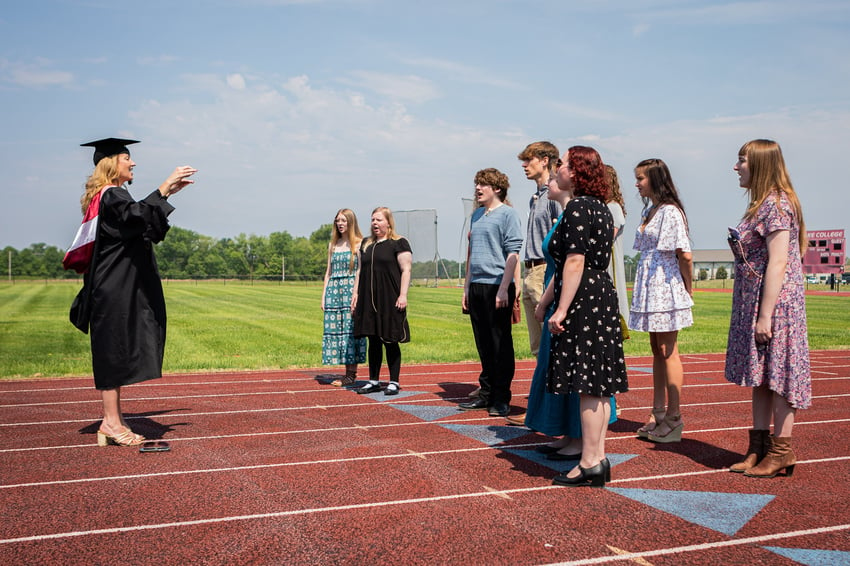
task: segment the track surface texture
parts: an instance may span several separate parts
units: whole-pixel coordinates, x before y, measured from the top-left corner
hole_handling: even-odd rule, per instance
[[[534,448],[550,439],[480,411],[460,412],[457,407],[477,385],[478,364],[403,365],[400,395],[362,395],[326,384],[335,376],[325,369],[175,375],[123,388],[122,406],[135,431],[170,443],[170,452],[141,454],[137,448],[95,445],[101,404],[90,377],[0,381],[0,511],[0,564],[406,564],[522,565],[559,564],[850,564],[850,351],[812,351],[814,401],[812,409],[798,412],[793,441],[798,460],[794,476],[760,480],[727,472],[746,450],[751,391],[725,382],[723,355],[684,355],[686,382],[683,394],[684,435],[681,444],[656,445],[634,437],[651,409],[651,358],[628,358],[631,391],[617,398],[623,413],[609,429],[606,445],[614,476],[604,489],[552,486],[552,478],[575,463],[549,461]],[[518,362],[512,412],[523,412],[534,363]]]

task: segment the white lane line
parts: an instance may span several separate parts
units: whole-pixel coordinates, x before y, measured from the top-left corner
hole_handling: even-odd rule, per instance
[[[256,392],[204,394],[148,397],[134,397],[122,398],[122,403],[139,402],[148,402],[183,400],[197,400],[221,398],[285,395],[296,395],[322,393],[339,393],[347,390],[322,388],[318,389],[263,391]],[[49,406],[95,404],[101,404],[102,400],[93,398],[89,399],[48,402],[24,403],[0,405],[0,408],[6,408],[10,409]],[[730,382],[721,382],[717,383],[690,383],[685,385],[684,389],[709,388],[723,388],[740,387]],[[432,393],[429,388],[435,387],[439,384],[418,384],[404,388],[408,391],[418,391],[422,389],[421,393],[426,394]],[[818,383],[830,381],[850,381],[850,376],[813,378],[813,382]],[[628,392],[651,391],[653,386],[631,387]],[[514,379],[513,383],[531,382],[531,379]],[[439,400],[453,400],[466,399],[466,396],[452,399],[439,398]],[[813,398],[823,398],[840,396],[842,395],[829,395]],[[741,387],[742,392],[748,392],[751,388]],[[401,400],[397,403],[409,403],[411,400]],[[324,405],[329,407],[338,406],[353,406],[351,405]],[[364,403],[364,405],[371,405],[371,403]],[[1,423],[0,426],[9,426]],[[687,375],[693,376],[694,372]]]
[[[215,435],[175,438],[171,437],[164,439],[169,442],[198,441],[298,434],[309,434],[346,431],[356,428],[362,430],[400,427],[457,424],[466,425],[475,424],[480,421],[492,421],[495,417],[488,417],[478,418],[465,418],[454,420],[424,421],[418,421],[406,423],[393,423],[378,425],[365,425],[353,424],[342,427],[332,427],[317,429],[305,429],[278,431],[259,432],[225,435]],[[100,448],[93,444],[85,444],[24,447],[0,449],[0,453],[27,452],[47,450],[91,448]],[[748,425],[708,429],[702,429],[687,431],[689,436],[705,433],[728,432],[740,430],[747,430],[752,427]],[[850,422],[850,419],[830,419],[814,421],[796,421],[795,425],[803,426],[810,425],[836,424]],[[213,414],[239,414],[253,411],[229,411],[218,413],[196,413],[175,415],[175,417],[198,416]],[[21,423],[25,425],[40,425],[69,423],[92,422],[89,420],[59,421],[45,423]],[[606,437],[606,441],[615,441],[635,438],[634,433],[624,435]],[[622,411],[647,411],[649,407],[628,407]],[[716,404],[733,404],[750,403],[750,400],[733,402],[715,403]],[[145,417],[128,417],[128,420]],[[274,409],[265,409],[257,412],[276,410]],[[294,409],[278,409],[282,410],[296,410]],[[690,406],[684,403],[683,407]]]
[[[0,539],[0,544],[9,544],[86,536],[122,533],[161,529],[169,529],[201,525],[276,518],[321,513],[346,511],[379,507],[385,507],[484,497],[507,497],[512,493],[519,493],[541,491],[556,489],[563,489],[559,486],[543,486],[539,487],[496,491],[486,491],[474,493],[427,497],[403,500],[376,502],[329,507],[285,511],[185,521],[83,531],[75,531],[22,537],[6,539]]]
[[[159,418],[166,418],[170,416],[176,418],[207,416],[298,411],[321,409],[323,410],[332,409],[367,407],[372,407],[384,405],[418,405],[468,400],[466,396],[454,398],[436,398],[424,399],[408,398],[390,402],[385,401],[377,402],[373,401],[369,402],[328,405],[308,405],[289,407],[277,407],[258,409],[245,409],[222,411],[208,411],[188,413],[173,411],[168,414],[159,415]],[[64,424],[75,424],[99,422],[100,417],[92,417],[90,418],[50,421],[0,423],[0,427],[49,426]],[[682,404],[682,407],[696,407],[747,404],[752,403],[750,398],[725,401],[693,403]],[[844,397],[850,397],[850,393],[840,394],[813,396],[813,400],[822,399],[834,399]],[[644,406],[637,407],[631,406],[622,408],[621,412],[642,411],[649,411],[652,407]],[[126,416],[126,420],[134,420],[151,419],[146,415]],[[448,421],[438,421],[439,424]]]
[[[509,445],[480,446],[447,450],[423,451],[408,450],[404,453],[320,460],[287,462],[203,469],[176,470],[117,476],[93,477],[0,485],[0,490],[8,490],[21,488],[88,483],[108,481],[123,481],[131,479],[144,479],[160,477],[208,474],[290,467],[334,464],[414,457],[424,459],[428,456],[503,450],[536,447],[546,442]],[[627,478],[619,478],[608,482],[614,484],[650,480],[658,480],[727,472],[726,468],[643,477]],[[850,460],[850,455],[829,458],[798,460],[797,465],[843,461]],[[606,441],[633,440],[633,435],[610,438]],[[182,440],[198,440],[186,438]],[[329,429],[324,429],[320,432],[325,432]]]
[[[645,551],[607,556],[602,556],[594,558],[548,564],[548,566],[582,566],[627,561],[634,561],[644,558],[689,553],[687,552],[705,551],[744,545],[755,544],[759,545],[766,542],[798,537],[832,533],[850,529],[850,524],[844,524],[803,530],[777,533],[730,540]]]
[[[558,486],[551,485],[528,488],[521,488],[495,491],[487,488],[482,492],[418,498],[411,499],[296,510],[213,518],[102,529],[63,532],[4,539],[0,539],[1,545],[110,534],[179,528],[192,526],[227,523],[314,514],[417,504],[485,497],[510,498],[510,494],[520,494],[546,491],[565,488]],[[762,542],[775,539],[835,532],[848,529],[850,525],[836,525],[830,527],[826,527],[740,539],[642,552],[612,557],[601,557],[584,561],[577,561],[560,563],[565,565],[596,564],[611,561],[631,560],[631,557],[639,557],[672,554]]]

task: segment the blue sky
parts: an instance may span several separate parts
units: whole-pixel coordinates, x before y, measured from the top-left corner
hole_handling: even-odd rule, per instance
[[[628,209],[627,250],[642,206],[633,185],[632,167],[643,158],[660,157],[668,163],[689,215],[694,248],[724,248],[726,227],[737,222],[747,203],[732,168],[739,147],[749,139],[767,137],[781,144],[810,229],[847,229],[850,199],[846,185],[850,133],[850,4],[843,0],[704,2],[681,0],[541,1],[243,0],[108,2],[97,0],[31,0],[0,9],[0,189],[3,195],[0,248],[42,242],[65,248],[80,222],[78,201],[91,166],[91,152],[79,143],[113,135],[143,140],[131,150],[137,169],[132,191],[139,199],[158,186],[177,164],[198,167],[196,184],[175,197],[172,224],[218,238],[283,231],[303,237],[331,220],[337,208],[352,207],[365,228],[372,208],[381,204],[396,210],[437,209],[441,257],[458,258],[464,213],[461,198],[470,196],[475,171],[496,166],[511,177],[510,197],[524,218],[533,184],[525,179],[515,155],[529,142],[548,138],[562,150],[577,144],[594,146],[619,171]]]

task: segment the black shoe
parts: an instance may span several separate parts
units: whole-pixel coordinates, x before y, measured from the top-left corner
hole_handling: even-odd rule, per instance
[[[380,384],[377,384],[369,382],[367,384],[357,389],[356,388],[356,393],[361,394],[366,394],[378,392],[381,390]]]
[[[568,477],[567,474],[556,476],[553,480],[553,484],[572,487],[584,486],[597,487],[604,487],[605,483],[605,470],[602,462],[590,468],[583,468],[579,465],[579,475],[573,478]]]
[[[509,414],[510,410],[509,405],[503,402],[496,402],[489,408],[488,412],[489,416],[500,417],[505,417]]]
[[[547,455],[547,459],[553,461],[558,461],[581,460],[581,453],[571,454],[565,454],[560,452],[556,450],[556,451],[551,453]]]
[[[609,461],[607,457],[602,459],[600,463],[603,467],[604,471],[604,479],[606,483],[611,481],[611,466]]]
[[[471,410],[488,409],[488,402],[479,398],[469,402],[460,403],[458,406],[459,409],[465,411]]]
[[[384,395],[387,396],[397,395],[400,391],[400,387],[395,382],[391,382],[389,386],[384,390]]]

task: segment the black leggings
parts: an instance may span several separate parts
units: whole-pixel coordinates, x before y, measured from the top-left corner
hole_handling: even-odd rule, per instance
[[[386,347],[387,359],[387,363],[391,381],[398,383],[399,379],[401,363],[401,352],[399,343],[395,342],[384,343],[381,339],[375,336],[368,337],[368,354],[369,376],[371,380],[378,381],[383,358],[383,348]]]

